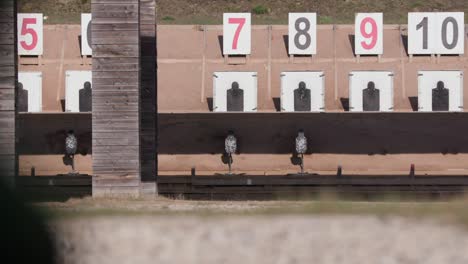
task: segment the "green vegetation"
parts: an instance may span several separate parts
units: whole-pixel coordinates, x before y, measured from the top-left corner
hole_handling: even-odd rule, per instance
[[[252,9],[252,13],[257,15],[261,15],[266,14],[269,12],[268,8],[262,5],[258,5],[256,6]]]
[[[170,16],[165,16],[161,19],[164,21],[173,21],[176,19]]]
[[[468,12],[468,5],[465,0],[452,0],[448,1],[436,0],[354,0],[318,0],[314,1],[306,0],[271,0],[267,2],[263,0],[214,0],[210,1],[202,0],[157,0],[157,15],[158,23],[165,24],[222,24],[222,12],[253,12],[253,24],[287,24],[288,12],[317,12],[319,18],[318,22],[322,24],[347,24],[354,23],[355,12],[384,12],[384,23],[389,24],[407,23],[407,12],[442,11],[451,11]],[[49,24],[80,24],[80,14],[91,10],[91,0],[18,0],[19,12],[40,12],[49,17],[45,22]],[[170,17],[178,19],[171,20]]]

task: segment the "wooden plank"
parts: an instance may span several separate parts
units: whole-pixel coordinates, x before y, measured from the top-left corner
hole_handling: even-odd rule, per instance
[[[140,54],[139,43],[139,33],[138,20],[139,4],[137,0],[117,0],[113,1],[93,0],[91,6],[93,19],[92,23],[93,69],[93,100],[92,115],[93,137],[92,141],[93,151],[93,170],[96,178],[93,182],[93,195],[98,196],[128,193],[138,193],[138,184],[122,185],[127,177],[135,178],[139,182],[140,167],[139,156],[139,74],[139,58]],[[121,137],[110,136],[110,132],[120,136]]]
[[[103,44],[95,44],[93,38],[93,57],[100,58],[116,58],[135,57],[139,57],[139,49],[138,45],[132,44],[128,44],[124,43],[121,45],[116,43],[116,39],[108,39],[107,43]],[[120,43],[120,38],[119,40],[117,43]]]
[[[15,86],[17,78],[16,32],[16,1],[12,0],[2,0],[0,4],[0,170],[2,173],[1,177],[8,177],[7,182],[13,183],[13,178],[16,174],[17,161],[15,135],[16,130],[15,97]]]
[[[140,0],[140,43],[141,57],[140,59],[142,72],[141,77],[140,104],[140,128],[141,126],[140,136],[141,178],[143,182],[152,182],[156,181],[157,173],[157,88],[156,51],[157,47],[156,42],[156,13],[155,9],[156,5],[155,0]]]

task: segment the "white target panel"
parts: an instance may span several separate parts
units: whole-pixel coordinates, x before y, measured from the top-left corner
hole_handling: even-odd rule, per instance
[[[357,13],[355,17],[355,54],[360,55],[379,55],[383,54],[383,13]]]
[[[317,28],[316,30],[317,18],[316,13],[289,13],[288,40],[288,49],[289,54],[294,55],[309,55],[316,54],[316,48]]]
[[[223,13],[223,55],[247,55],[251,53],[251,13]]]
[[[281,111],[284,112],[304,111],[319,112],[324,111],[325,99],[324,93],[325,91],[325,74],[321,71],[293,71],[289,72],[281,72]],[[307,93],[301,92],[301,88],[305,88],[309,91]],[[306,108],[302,102],[307,102],[308,106]],[[306,87],[299,87],[304,85]]]
[[[424,12],[422,13],[408,13],[408,54],[464,54],[465,31],[464,20],[464,12]]]
[[[216,112],[238,111],[247,112],[257,112],[257,72],[214,72],[213,77],[213,111]],[[241,108],[235,108],[241,105]]]
[[[21,88],[27,91],[27,104],[28,102],[27,112],[42,112],[42,72],[18,72],[18,83],[20,87],[18,89],[18,97],[20,97],[22,93]]]
[[[18,22],[17,20],[18,43],[17,41],[18,49],[18,55],[27,55],[38,56],[43,54],[43,15],[38,13],[21,13],[17,15]]]
[[[388,112],[393,111],[393,72],[389,71],[352,71],[349,75],[349,107],[350,111],[360,112],[361,111],[377,111]],[[369,100],[369,98],[374,99],[378,98],[378,100]],[[371,108],[366,109],[366,106]]]
[[[84,14],[81,14],[81,55],[86,56],[91,56],[92,54],[91,41],[91,14],[88,13]]]
[[[437,111],[463,111],[463,71],[418,71],[418,111],[426,112]],[[434,109],[432,104],[439,104],[439,106],[434,106]],[[441,103],[440,100],[446,101]],[[440,108],[446,108],[443,110]],[[444,94],[444,96],[440,95]]]
[[[65,92],[65,112],[80,112],[80,91],[84,90],[86,85],[90,85],[92,87],[92,71],[66,71],[66,76],[65,85],[66,83]]]

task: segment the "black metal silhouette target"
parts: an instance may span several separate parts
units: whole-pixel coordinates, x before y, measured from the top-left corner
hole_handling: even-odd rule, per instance
[[[84,85],[83,89],[80,89],[79,92],[79,111],[82,112],[91,112],[92,108],[92,98],[91,83],[89,82],[85,82]]]
[[[311,93],[310,89],[307,89],[306,86],[305,82],[300,82],[298,88],[294,90],[294,111],[311,111]]]
[[[445,86],[444,82],[440,81],[439,81],[436,88],[432,89],[432,111],[449,111],[449,89],[445,88]]]
[[[375,83],[373,82],[369,82],[367,86],[368,87],[364,89],[362,93],[363,99],[362,97],[363,107],[363,111],[379,111],[380,109],[380,90],[375,88]]]
[[[20,81],[18,84],[18,102],[17,109],[18,107],[18,112],[27,112],[28,110],[28,91],[24,89],[23,85]]]
[[[227,90],[227,98],[226,96],[227,102],[227,111],[244,111],[244,92],[243,90],[239,88],[239,84],[237,82],[233,82],[230,89]]]

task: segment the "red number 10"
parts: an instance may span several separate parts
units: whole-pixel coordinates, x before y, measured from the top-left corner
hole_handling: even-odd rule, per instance
[[[246,19],[244,18],[229,18],[228,23],[231,24],[238,24],[238,26],[235,33],[232,45],[232,49],[237,49],[237,46],[240,33],[246,21]]]
[[[369,17],[365,17],[361,22],[360,27],[360,31],[362,36],[367,39],[371,39],[369,44],[366,41],[362,41],[361,44],[364,49],[369,50],[374,48],[377,42],[378,38],[377,24],[375,20]],[[369,22],[371,26],[371,31],[368,33],[366,30],[366,26]]]
[[[36,47],[38,40],[38,36],[35,30],[31,28],[28,28],[28,25],[35,25],[37,21],[36,22],[36,18],[24,18],[23,21],[21,31],[21,35],[23,36],[29,34],[30,34],[32,38],[32,42],[29,44],[26,43],[26,41],[20,41],[20,43],[23,49],[28,50],[32,50]]]

